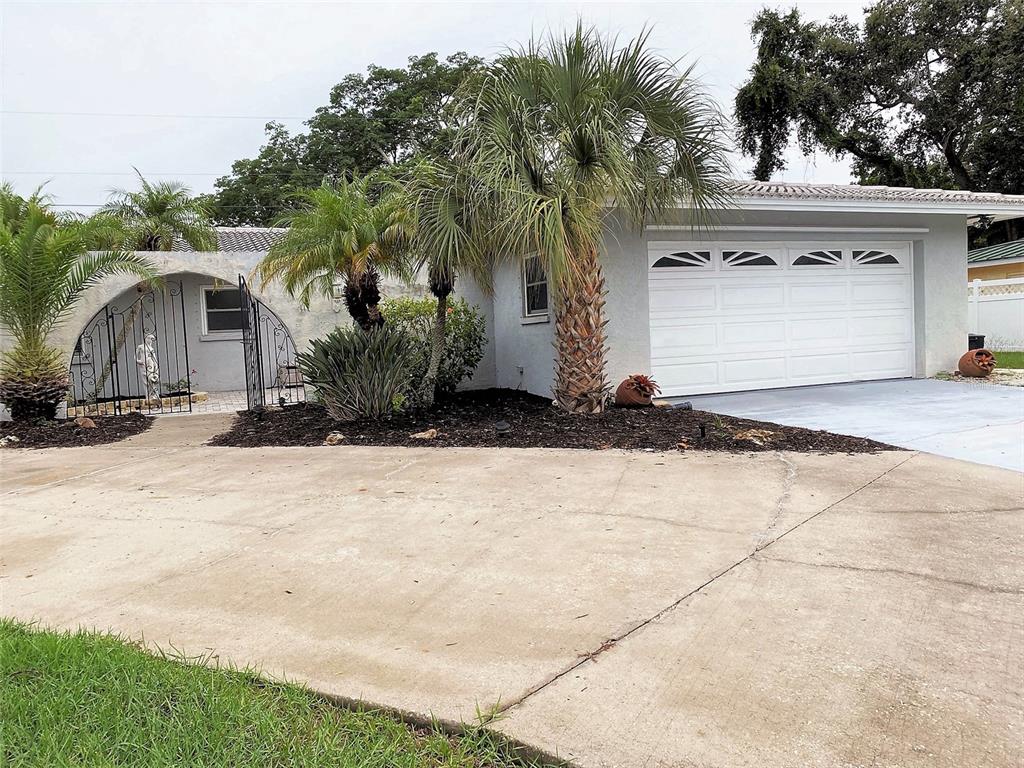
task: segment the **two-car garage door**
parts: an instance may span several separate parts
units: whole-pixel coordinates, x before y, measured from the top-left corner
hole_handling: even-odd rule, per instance
[[[909,243],[832,242],[819,244],[780,243],[694,243],[661,241],[648,243],[652,374],[667,396],[913,376],[914,364],[913,284]]]

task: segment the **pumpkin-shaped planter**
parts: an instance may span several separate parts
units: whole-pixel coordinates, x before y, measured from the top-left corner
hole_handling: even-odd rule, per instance
[[[994,356],[989,350],[983,349],[975,349],[967,352],[961,357],[958,363],[958,370],[962,375],[970,377],[987,377],[994,369],[996,364],[996,360]]]
[[[655,394],[659,393],[660,389],[654,380],[643,374],[633,374],[621,382],[615,391],[615,405],[622,407],[648,407],[652,405],[652,399]]]

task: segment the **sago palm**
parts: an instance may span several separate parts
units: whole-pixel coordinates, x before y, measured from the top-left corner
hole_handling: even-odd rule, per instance
[[[21,199],[6,187],[0,190],[0,320],[15,343],[0,362],[0,401],[7,405],[14,419],[52,417],[69,388],[64,352],[48,344],[50,332],[71,310],[90,286],[111,275],[126,274],[152,280],[157,276],[148,261],[133,252],[89,252],[100,237],[94,221],[69,218],[53,212],[40,198]]]
[[[280,220],[279,225],[287,227],[287,232],[255,269],[264,288],[275,279],[281,280],[286,290],[307,307],[315,294],[333,298],[336,283],[342,282],[344,299],[348,312],[360,327],[367,331],[384,323],[379,307],[381,273],[403,276],[407,275],[408,234],[406,212],[397,195],[376,189],[369,179],[355,179],[308,190],[298,194],[298,210]]]
[[[178,244],[186,244],[196,251],[217,251],[217,237],[204,202],[191,194],[190,190],[181,183],[170,181],[149,182],[136,170],[140,183],[138,191],[113,190],[111,200],[97,212],[99,220],[113,220],[120,225],[118,247],[141,251],[170,251]]]
[[[724,201],[728,168],[721,115],[695,82],[689,70],[677,71],[673,63],[649,51],[647,34],[621,46],[579,25],[563,37],[551,37],[498,59],[467,106],[459,160],[478,181],[481,192],[470,204],[491,224],[483,229],[498,241],[496,255],[518,259],[536,253],[544,269],[553,292],[556,354],[554,397],[559,406],[573,412],[598,412],[604,408],[609,390],[605,370],[605,285],[600,262],[604,226],[617,211],[638,227],[683,208],[691,212],[692,223],[703,224]]]

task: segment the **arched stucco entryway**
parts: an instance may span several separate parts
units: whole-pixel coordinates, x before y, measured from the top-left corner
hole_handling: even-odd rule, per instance
[[[155,392],[146,385],[147,358],[159,391],[157,408],[143,407],[142,411],[177,412],[191,407],[175,407],[174,391],[224,394],[227,401],[245,404],[246,374],[238,275],[250,273],[261,253],[247,259],[237,254],[146,254],[157,266],[162,280],[155,286],[123,278],[107,280],[92,290],[51,341],[67,352],[74,402],[133,400],[130,410],[138,410],[139,400],[150,400]],[[284,294],[255,288],[252,292],[260,307],[256,320],[265,342],[260,346],[263,386],[269,391],[265,401],[277,403],[302,399],[301,379],[295,367],[295,353],[313,337],[336,325],[337,314],[329,302],[306,309]]]
[[[287,329],[296,349],[304,350],[311,339],[324,335],[337,325],[349,321],[339,305],[326,298],[315,297],[307,309],[286,293],[278,283],[273,283],[263,290],[258,281],[251,281],[252,294],[272,311]],[[237,285],[239,275],[250,276],[259,261],[265,256],[264,252],[158,252],[139,254],[151,261],[161,277],[190,274],[204,276],[210,281],[232,286]],[[87,291],[66,320],[50,335],[50,343],[65,353],[68,363],[81,331],[96,313],[127,291],[136,287],[138,280],[131,277],[119,276],[106,279]]]

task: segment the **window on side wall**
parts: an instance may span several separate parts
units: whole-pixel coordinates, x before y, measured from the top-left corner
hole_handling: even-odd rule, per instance
[[[540,261],[537,256],[526,256],[523,261],[522,277],[523,295],[523,315],[528,318],[535,317],[546,317],[548,313],[548,306],[549,300],[547,279]]]
[[[242,316],[240,302],[240,294],[238,288],[219,288],[211,286],[202,288],[203,310],[203,333],[210,335],[225,333],[237,334],[242,328]]]

